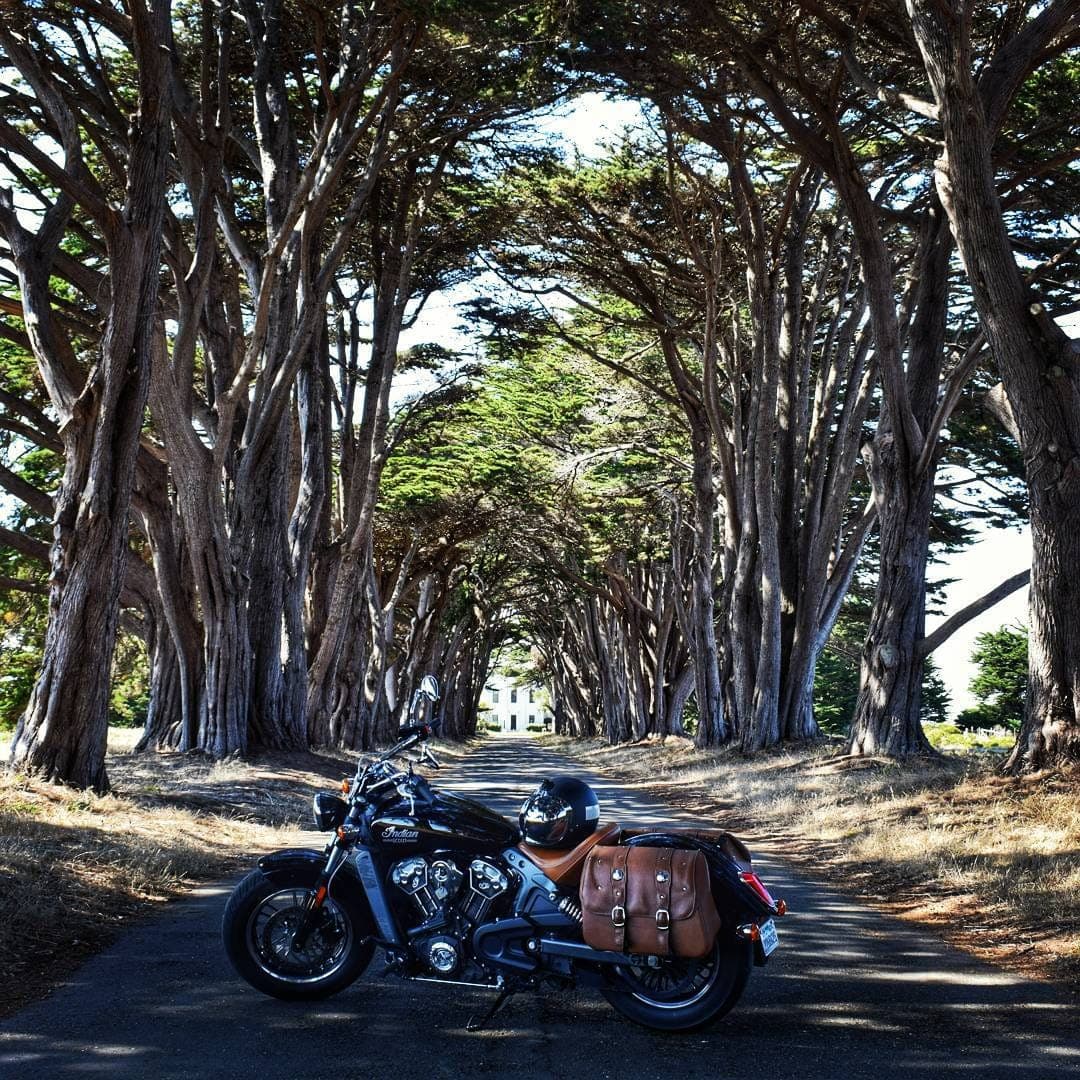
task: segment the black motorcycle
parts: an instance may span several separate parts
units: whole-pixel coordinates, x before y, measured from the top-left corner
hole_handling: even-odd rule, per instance
[[[259,991],[284,999],[318,999],[337,993],[358,979],[380,947],[388,972],[408,979],[491,989],[499,993],[490,1011],[470,1028],[482,1026],[517,989],[544,987],[595,987],[622,1015],[651,1028],[673,1031],[695,1029],[726,1014],[739,999],[753,966],[764,964],[778,943],[773,919],[786,911],[755,875],[746,848],[727,833],[631,830],[601,824],[572,849],[538,849],[522,843],[520,827],[475,802],[435,791],[413,765],[440,766],[425,741],[434,733],[430,725],[414,722],[400,729],[398,743],[371,761],[358,763],[355,779],[342,783],[344,798],[322,792],[314,797],[315,826],[332,834],[324,852],[292,848],[263,857],[230,895],[223,918],[223,942],[236,971]],[[697,960],[594,949],[584,942],[578,885],[587,855],[599,844],[697,849],[704,853],[721,928],[709,953]],[[409,720],[415,720],[417,703],[438,701],[437,680],[427,675],[413,700]]]

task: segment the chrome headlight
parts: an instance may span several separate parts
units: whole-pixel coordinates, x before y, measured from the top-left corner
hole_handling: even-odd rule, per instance
[[[348,804],[342,799],[332,794],[319,792],[313,797],[313,815],[316,828],[320,831],[330,831],[334,830],[343,823],[348,812]]]

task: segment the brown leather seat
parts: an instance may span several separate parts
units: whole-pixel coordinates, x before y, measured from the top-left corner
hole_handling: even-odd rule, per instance
[[[519,844],[519,850],[526,856],[553,882],[558,885],[571,886],[579,882],[586,857],[595,846],[602,844],[616,844],[621,834],[621,827],[616,823],[600,823],[592,834],[578,846],[568,851],[561,849],[532,847],[523,843]]]

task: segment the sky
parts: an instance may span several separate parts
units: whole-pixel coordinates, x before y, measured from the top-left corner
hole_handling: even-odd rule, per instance
[[[985,594],[1002,582],[1030,565],[1030,530],[1025,526],[1022,530],[997,528],[983,530],[978,542],[934,565],[929,574],[930,580],[957,579],[945,589],[941,616],[927,616],[927,632],[931,632],[948,617]],[[934,652],[933,658],[950,694],[952,715],[976,703],[967,686],[976,673],[970,657],[977,635],[1007,625],[1027,624],[1027,603],[1028,591],[1026,587],[1016,591],[960,629]]]

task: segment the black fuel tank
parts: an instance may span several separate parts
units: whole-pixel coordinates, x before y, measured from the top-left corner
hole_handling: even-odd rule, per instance
[[[515,845],[519,838],[519,831],[516,825],[479,803],[439,792],[433,798],[413,807],[403,800],[386,809],[371,823],[372,834],[376,843],[385,850],[409,852],[456,850],[473,853],[493,852]]]

